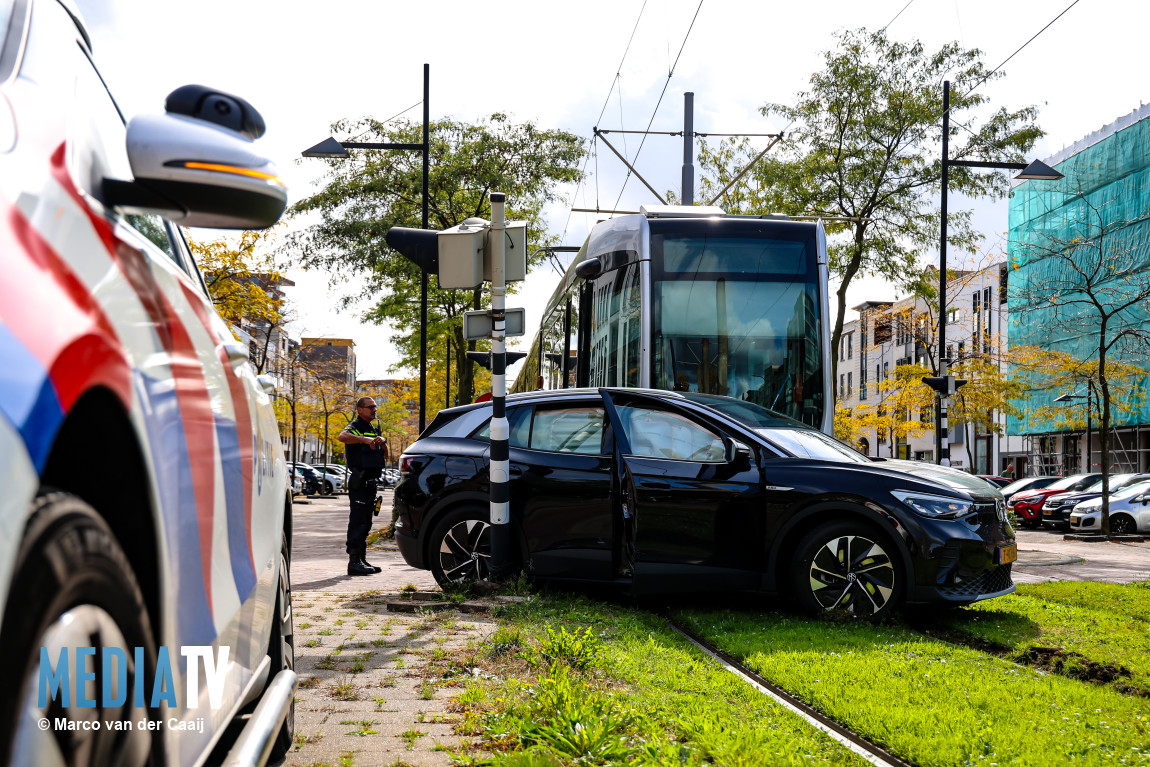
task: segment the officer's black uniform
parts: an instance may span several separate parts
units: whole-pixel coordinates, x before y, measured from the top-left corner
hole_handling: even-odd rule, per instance
[[[349,555],[348,575],[365,575],[380,572],[381,568],[373,566],[366,562],[366,538],[371,528],[378,483],[387,458],[386,447],[355,443],[345,445],[347,464],[350,470],[348,486],[350,506],[346,543],[346,549]],[[381,436],[380,430],[361,418],[356,418],[345,430],[351,434],[364,437]]]

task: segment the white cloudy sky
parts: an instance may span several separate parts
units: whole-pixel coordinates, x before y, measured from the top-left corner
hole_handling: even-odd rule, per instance
[[[278,162],[295,201],[311,192],[323,161],[299,159],[299,152],[329,135],[329,124],[343,117],[390,117],[422,100],[422,63],[431,67],[430,116],[474,120],[496,112],[588,137],[607,100],[600,128],[645,129],[693,18],[694,24],[651,129],[681,130],[684,91],[695,93],[695,126],[697,131],[767,133],[784,127],[757,114],[763,102],[789,102],[817,67],[836,29],[889,26],[892,38],[919,38],[932,50],[950,39],[984,51],[987,64],[996,67],[1069,5],[1073,0],[905,0],[829,0],[819,3],[724,0],[652,0],[586,0],[576,3],[530,0],[478,3],[445,0],[401,3],[390,0],[199,0],[191,4],[144,0],[79,0],[93,36],[96,60],[127,115],[160,111],[167,92],[192,81],[234,92],[258,106],[269,126],[264,150]],[[1035,154],[1043,158],[1138,107],[1146,95],[1144,43],[1145,11],[1131,0],[1081,0],[1005,66],[1006,78],[982,86],[993,106],[1039,105],[1041,126],[1049,133]],[[363,377],[384,376],[396,357],[388,340],[389,329],[361,325],[353,313],[337,314],[323,276],[315,276],[293,290],[302,315],[301,334],[354,336]],[[602,147],[595,174],[581,188],[568,190],[575,206],[631,209],[654,200],[634,178],[619,197],[626,169]],[[682,139],[652,135],[637,160],[637,168],[658,189],[679,188]],[[594,217],[557,206],[547,211],[550,227],[570,244],[580,245]],[[546,268],[529,278],[516,302],[537,318],[558,277]],[[1005,204],[981,204],[975,220],[993,248],[1007,227]],[[894,297],[891,288],[866,280],[853,290],[849,302]],[[627,136],[628,155],[634,155],[638,136]],[[618,67],[633,30],[635,34],[623,65]],[[420,120],[419,107],[407,115]]]

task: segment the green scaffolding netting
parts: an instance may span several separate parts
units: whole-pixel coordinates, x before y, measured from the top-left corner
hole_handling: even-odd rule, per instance
[[[1026,181],[1012,191],[1009,212],[1008,275],[1009,347],[1032,346],[1063,353],[1082,364],[1080,380],[1064,380],[1057,389],[1034,392],[1021,417],[1008,417],[1007,432],[1014,435],[1050,432],[1060,428],[1041,408],[1052,406],[1055,396],[1086,392],[1090,376],[1096,377],[1101,322],[1099,309],[1087,303],[1092,295],[1106,313],[1115,312],[1108,323],[1107,342],[1127,328],[1150,330],[1150,256],[1150,109],[1144,116],[1064,159],[1055,166],[1065,177],[1058,181]],[[1127,374],[1112,391],[1114,426],[1150,422],[1150,398],[1145,396],[1148,380]],[[1131,338],[1122,338],[1107,355],[1108,364],[1123,363],[1150,370],[1150,353]],[[1042,374],[1029,374],[1035,385],[1050,378]],[[1026,375],[1026,368],[1013,367],[1012,373]]]

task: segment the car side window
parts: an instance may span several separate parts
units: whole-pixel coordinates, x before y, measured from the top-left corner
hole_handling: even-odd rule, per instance
[[[532,422],[529,448],[535,450],[598,455],[602,453],[602,441],[604,429],[604,411],[601,405],[558,408],[536,408]]]
[[[509,409],[507,413],[509,424],[509,445],[513,447],[526,448],[528,445],[531,426],[530,414],[532,407],[518,407]],[[490,421],[487,421],[471,435],[474,440],[490,441]]]
[[[128,214],[123,217],[126,224],[153,244],[179,266],[183,267],[170,240],[162,219],[158,215]]]
[[[721,436],[685,417],[676,413],[639,406],[615,406],[631,448],[630,455],[671,460],[685,460],[705,462],[721,462],[725,460],[725,451]]]

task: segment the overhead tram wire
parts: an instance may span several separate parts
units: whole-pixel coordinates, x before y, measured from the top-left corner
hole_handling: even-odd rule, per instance
[[[700,0],[688,29],[678,52],[669,72],[661,93],[648,124],[647,129],[649,131],[668,87],[682,53],[696,21],[704,0]],[[627,185],[632,174],[629,170],[613,208],[617,208]],[[632,165],[636,163],[646,140],[645,134],[634,157],[630,160]]]
[[[960,98],[964,98],[972,93],[983,84],[995,73],[1044,32],[1066,13],[1077,4],[1081,0],[1072,0],[1074,1],[1048,23],[1025,43],[1004,60],[993,70],[985,76]],[[966,124],[955,121],[952,124],[965,130],[973,136],[978,135]]]
[[[600,122],[604,114],[612,94],[621,76],[621,71],[639,24],[643,16],[647,2],[647,0],[644,0],[620,61],[614,78],[599,115],[596,121],[596,125]],[[561,241],[565,240],[571,217],[574,212],[573,207],[570,211],[561,237]],[[584,179],[591,152],[585,159],[582,173]],[[596,199],[596,208],[599,208],[598,199]],[[596,186],[599,178],[596,175]],[[582,186],[584,182],[582,180],[579,185]],[[620,110],[622,108],[620,101]],[[575,199],[573,194],[572,200]],[[578,192],[578,187],[576,193]]]
[[[882,27],[880,31],[884,31],[899,18],[906,9],[912,4],[913,4],[914,0],[909,0],[903,7],[887,24]]]
[[[1081,0],[1074,0],[1066,8],[1008,57],[967,92],[963,97],[969,96],[972,92],[982,85],[987,79],[998,71],[1015,56],[1031,43],[1071,9]]]

